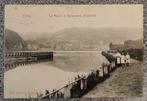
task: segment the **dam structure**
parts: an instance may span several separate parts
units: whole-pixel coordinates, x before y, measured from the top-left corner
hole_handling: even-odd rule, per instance
[[[15,68],[20,65],[24,65],[28,64],[41,62],[46,61],[52,61],[53,59],[53,52],[47,51],[9,51],[5,52],[5,62],[4,67],[5,65],[5,71],[11,70],[11,69]]]

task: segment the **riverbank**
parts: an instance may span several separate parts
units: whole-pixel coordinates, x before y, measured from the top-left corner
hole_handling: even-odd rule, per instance
[[[94,97],[141,97],[143,93],[142,91],[143,83],[143,62],[139,62],[134,60],[132,60],[130,66],[129,66],[125,68],[121,68],[121,67],[117,69],[112,73],[111,74],[110,78],[106,80],[102,83],[97,85],[97,86],[92,89],[94,90],[92,90],[82,97],[86,98],[84,97],[91,97],[89,98]]]

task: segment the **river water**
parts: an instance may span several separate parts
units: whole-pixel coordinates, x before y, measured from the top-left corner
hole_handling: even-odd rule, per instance
[[[4,77],[4,94],[5,98],[21,98],[36,97],[37,95],[37,93],[44,93],[47,88],[50,92],[51,91],[54,89],[58,89],[62,87],[75,79],[73,78],[79,74],[85,74],[85,75],[91,71],[99,68],[103,62],[108,62],[101,54],[101,52],[91,51],[84,51],[86,52],[78,51],[67,51],[69,52],[61,51],[57,51],[54,53],[54,57],[53,61],[51,61],[39,63],[28,65],[23,66],[19,66],[16,68],[12,70],[5,72]]]

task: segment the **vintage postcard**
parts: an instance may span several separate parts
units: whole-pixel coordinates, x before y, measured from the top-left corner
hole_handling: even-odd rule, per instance
[[[43,99],[58,98],[81,98],[122,97],[143,97],[143,4],[129,5],[90,5],[17,5],[13,5],[5,5],[5,31],[4,35],[5,47],[5,55],[4,86],[4,98],[39,98]]]

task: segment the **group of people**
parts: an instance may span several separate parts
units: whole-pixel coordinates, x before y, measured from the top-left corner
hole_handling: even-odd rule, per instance
[[[124,52],[120,53],[118,51],[115,55],[116,59],[116,65],[124,67],[129,65],[130,63],[130,55],[127,53],[122,53]]]
[[[47,91],[46,89],[45,94],[46,97],[44,98],[64,98],[64,94],[62,92],[58,91],[57,92],[54,88],[51,94],[48,89]]]

